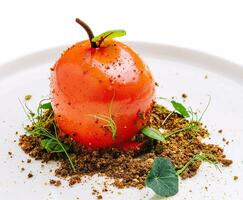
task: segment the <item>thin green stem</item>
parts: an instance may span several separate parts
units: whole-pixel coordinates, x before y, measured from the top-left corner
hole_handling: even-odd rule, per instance
[[[42,116],[43,112],[42,114],[42,110],[41,106],[44,101],[50,100],[50,98],[46,99],[42,99],[39,103],[37,110],[37,114],[38,116]]]
[[[60,146],[63,150],[63,151],[68,159],[73,171],[76,172],[76,169],[71,159],[66,150],[63,146],[61,142],[58,140],[56,140]]]
[[[178,176],[182,173],[188,168],[191,163],[195,161],[195,156],[192,157],[194,158],[192,158],[179,170],[178,170],[176,174],[178,175]]]
[[[215,155],[209,154],[208,154],[200,152],[200,153],[197,154],[192,157],[180,170],[178,170],[176,174],[179,176],[182,172],[183,173],[190,164],[195,161],[204,161],[209,163],[215,165],[216,169],[218,169],[221,173],[221,171],[217,165],[218,162],[214,156]],[[214,160],[210,160],[210,158],[212,159]],[[217,161],[212,161],[215,160]]]
[[[73,162],[70,157],[68,153],[62,144],[59,140],[57,133],[56,125],[54,123],[54,129],[57,143],[58,143],[63,150],[63,151],[68,159],[73,171],[76,172],[76,169],[73,163]]]
[[[102,126],[106,127],[110,127],[109,128],[112,134],[112,138],[115,139],[117,130],[117,127],[115,121],[113,120],[112,113],[112,106],[114,99],[115,95],[115,91],[114,90],[113,96],[110,103],[108,107],[108,111],[109,113],[108,115],[100,114],[94,115],[90,114],[89,116],[91,116],[97,119],[104,121],[106,124]]]
[[[165,136],[165,139],[167,139],[167,138],[172,136],[173,135],[184,131],[191,130],[197,126],[193,124],[190,125],[190,126],[180,129],[173,131],[169,134]]]
[[[48,138],[51,139],[55,140],[62,149],[62,150],[68,159],[73,171],[76,172],[75,166],[74,165],[69,155],[68,154],[68,153],[63,145],[60,141],[58,137],[57,132],[56,126],[57,125],[53,124],[54,127],[55,137],[50,134],[46,129],[42,127],[38,127],[33,131],[30,133],[36,134],[40,136],[43,136]],[[54,151],[53,152],[54,154]]]
[[[209,106],[211,102],[211,96],[209,94],[209,99],[207,105],[202,114],[200,118],[199,119],[199,123],[201,121],[203,117]]]
[[[163,97],[158,97],[158,99],[164,100],[168,102],[168,103],[172,103],[171,102],[169,99]]]
[[[108,123],[110,119],[109,117],[104,115],[99,114],[97,115],[90,115],[92,116],[103,121],[107,122]]]
[[[29,113],[33,112],[30,109],[28,109],[28,107],[26,105],[24,106],[20,99],[18,98],[19,102],[20,102],[21,106],[28,119],[30,120],[31,123],[34,123],[34,120],[33,117],[31,117],[31,115]],[[27,111],[25,110],[28,109],[29,113],[27,113]],[[26,109],[25,108],[26,108]],[[31,111],[31,112],[30,112]]]
[[[169,113],[162,123],[163,126],[165,123],[174,112],[175,111],[173,111]]]

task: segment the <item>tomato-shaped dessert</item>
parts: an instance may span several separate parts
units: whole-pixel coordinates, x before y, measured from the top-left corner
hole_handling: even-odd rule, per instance
[[[70,135],[76,141],[92,148],[114,146],[121,146],[129,142],[134,135],[140,130],[146,121],[146,114],[150,111],[154,97],[155,84],[150,71],[138,55],[133,50],[123,43],[113,40],[113,37],[121,36],[126,33],[121,30],[108,31],[95,38],[90,28],[85,23],[78,19],[75,20],[84,27],[88,34],[90,40],[85,40],[74,45],[65,51],[53,67],[51,77],[51,99],[57,125],[63,133]]]

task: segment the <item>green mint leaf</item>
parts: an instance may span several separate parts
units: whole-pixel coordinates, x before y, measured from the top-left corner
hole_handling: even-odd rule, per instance
[[[51,102],[46,102],[48,103],[41,104],[40,107],[42,109],[47,109],[51,110],[52,108]]]
[[[159,157],[154,160],[152,168],[147,177],[145,182],[146,186],[150,188],[157,194],[163,197],[167,197],[175,195],[178,191],[178,177],[174,168],[170,160],[165,159],[161,157]]]
[[[43,139],[41,142],[41,146],[47,150],[48,151],[54,153],[59,153],[64,152],[64,149],[62,147],[63,146],[65,149],[66,150],[68,150],[68,146],[64,144],[62,144],[62,146],[58,143],[58,141],[54,139]]]
[[[163,142],[165,141],[165,137],[162,135],[160,131],[154,128],[146,126],[147,127],[144,127],[141,131],[144,135],[153,139]]]
[[[172,99],[171,103],[175,110],[185,118],[189,117],[190,116],[186,108],[180,103],[173,100]]]
[[[124,36],[126,35],[126,31],[121,29],[116,29],[118,30],[110,30],[103,33],[93,38],[92,37],[92,42],[98,42],[98,45],[100,45],[103,41],[112,39],[118,37]]]

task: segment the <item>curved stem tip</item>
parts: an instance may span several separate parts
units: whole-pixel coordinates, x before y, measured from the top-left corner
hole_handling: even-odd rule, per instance
[[[92,42],[92,40],[94,37],[94,35],[90,27],[84,22],[78,18],[77,17],[75,21],[84,28],[87,33],[89,37],[90,43],[92,48],[97,48],[98,47],[96,43],[97,42]]]

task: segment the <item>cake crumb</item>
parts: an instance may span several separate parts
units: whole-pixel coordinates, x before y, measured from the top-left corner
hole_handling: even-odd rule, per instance
[[[11,157],[9,158],[13,158],[13,153],[12,152],[8,152],[8,155]]]
[[[183,93],[182,95],[182,99],[183,97],[184,99],[188,97],[187,94]]]
[[[81,182],[81,178],[78,176],[74,176],[70,178],[69,181],[69,186],[72,186]]]
[[[30,172],[27,176],[28,178],[32,178],[33,176],[34,175]]]
[[[51,179],[49,182],[50,184],[55,186],[58,187],[61,185],[61,181],[59,180],[55,180]]]

